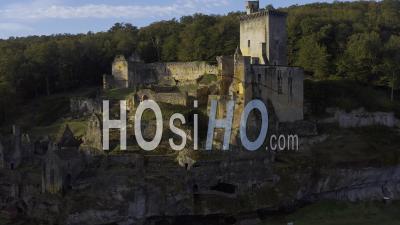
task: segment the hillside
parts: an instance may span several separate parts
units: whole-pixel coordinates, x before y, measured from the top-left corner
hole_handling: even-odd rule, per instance
[[[286,39],[285,24],[286,14],[271,8],[259,9],[257,0],[248,2],[246,15],[242,12],[234,12],[223,15],[195,15],[154,23],[140,29],[128,23],[118,23],[105,32],[70,35],[37,36],[0,40],[0,224],[79,225],[83,224],[154,225],[299,225],[398,224],[400,204],[400,103],[399,96],[400,52],[400,0],[319,3],[280,9],[287,12],[288,46],[278,39]],[[289,66],[285,56],[287,46]]]
[[[114,56],[118,54],[130,55],[135,50],[146,62],[165,61],[188,61],[199,60],[214,61],[217,55],[232,55],[239,41],[239,24],[238,17],[241,12],[224,15],[199,15],[185,16],[177,20],[156,22],[140,29],[128,23],[118,23],[105,32],[71,35],[35,36],[23,38],[11,38],[7,40],[0,40],[0,105],[6,105],[9,99],[13,99],[14,106],[0,108],[0,123],[13,116],[19,105],[40,96],[69,91],[85,86],[100,85],[103,74],[110,74],[110,65]],[[313,4],[282,9],[288,12],[288,55],[290,64],[304,67],[305,71],[315,79],[348,79],[367,84],[398,88],[398,82],[400,51],[400,2],[395,0],[386,0],[378,2],[371,1],[349,2],[337,2],[330,4]]]

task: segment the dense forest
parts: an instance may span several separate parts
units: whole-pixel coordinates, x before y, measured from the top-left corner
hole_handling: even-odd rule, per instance
[[[135,51],[147,62],[164,61],[184,61],[201,60],[214,61],[217,55],[232,55],[239,42],[239,22],[238,17],[243,12],[234,12],[223,16],[197,14],[167,21],[156,22],[145,27],[138,28],[128,23],[118,23],[105,32],[81,34],[76,35],[64,34],[49,36],[33,36],[21,38],[12,38],[0,41],[0,123],[13,113],[16,105],[37,97],[70,90],[85,86],[100,85],[103,74],[111,72],[111,63],[115,55],[120,54],[129,55]],[[379,2],[371,1],[320,3],[281,9],[288,12],[288,52],[290,64],[303,67],[308,75],[314,79],[349,79],[366,84],[393,87],[398,88],[398,76],[400,69],[400,0],[385,0]]]

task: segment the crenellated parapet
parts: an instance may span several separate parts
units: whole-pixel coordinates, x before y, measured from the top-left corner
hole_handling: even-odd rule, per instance
[[[261,11],[245,15],[240,16],[240,21],[250,20],[256,18],[268,16],[275,16],[286,17],[288,13],[276,10],[261,10]]]

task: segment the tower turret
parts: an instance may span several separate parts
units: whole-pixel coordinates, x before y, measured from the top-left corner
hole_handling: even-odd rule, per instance
[[[248,15],[254,13],[258,12],[259,10],[259,1],[257,0],[255,1],[247,1],[246,4],[246,10]]]

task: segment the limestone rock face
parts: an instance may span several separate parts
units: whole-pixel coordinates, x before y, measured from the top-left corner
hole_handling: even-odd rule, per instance
[[[172,220],[183,217],[196,218],[200,215],[237,215],[247,212],[253,212],[259,209],[284,207],[293,204],[297,201],[314,201],[322,199],[357,201],[391,199],[400,199],[400,167],[373,168],[321,169],[317,177],[310,169],[291,173],[288,182],[286,175],[274,170],[274,161],[269,154],[260,152],[249,154],[244,152],[230,153],[220,152],[204,153],[199,156],[194,151],[184,150],[179,155],[167,156],[144,155],[138,154],[96,156],[79,175],[72,180],[71,189],[56,193],[42,193],[39,185],[35,180],[35,170],[29,173],[16,170],[12,173],[0,169],[0,209],[10,208],[23,210],[24,216],[46,223],[75,225],[80,224],[154,224],[160,220]],[[185,162],[191,165],[190,170],[180,167],[177,161],[187,169]]]
[[[395,167],[381,168],[349,169],[341,169],[324,171],[320,179],[310,188],[307,196],[314,200],[317,199],[325,199],[342,200],[354,202],[356,201],[375,200],[380,201],[385,198],[394,199],[400,199],[400,166]]]
[[[367,112],[364,108],[360,108],[356,110],[350,112],[346,112],[337,108],[329,108],[325,111],[333,116],[325,119],[320,122],[327,123],[338,123],[340,127],[345,128],[350,128],[363,127],[374,126],[399,127],[399,120],[395,116],[393,112]]]
[[[120,217],[117,210],[87,210],[80,213],[73,214],[68,216],[66,223],[67,224],[71,225],[88,224],[103,224],[112,223],[119,220]]]
[[[181,167],[187,168],[185,169],[190,170],[196,162],[194,152],[191,150],[184,149],[178,153],[177,159],[178,163]]]

